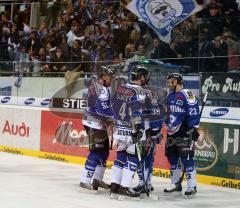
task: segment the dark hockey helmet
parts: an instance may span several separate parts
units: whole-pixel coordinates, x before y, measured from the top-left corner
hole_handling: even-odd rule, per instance
[[[141,76],[144,76],[145,82],[144,84],[147,84],[149,80],[149,73],[148,69],[140,65],[135,65],[137,66],[133,66],[131,70],[131,79],[132,81],[141,79]]]
[[[183,76],[181,74],[177,73],[172,73],[168,75],[167,78],[168,79],[172,79],[177,80],[178,85],[179,84],[183,84]]]
[[[115,71],[112,67],[108,66],[101,66],[99,71],[98,74],[100,78],[105,75],[107,75],[113,78],[115,74]]]

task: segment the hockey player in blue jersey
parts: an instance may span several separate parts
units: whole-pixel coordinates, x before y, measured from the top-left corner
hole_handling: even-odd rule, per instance
[[[154,157],[155,153],[156,145],[159,144],[162,137],[161,132],[164,114],[163,105],[159,104],[158,101],[158,97],[153,95],[152,91],[146,86],[145,91],[146,89],[146,92],[150,98],[151,103],[148,106],[147,104],[148,108],[143,110],[144,118],[144,126],[146,137],[146,142],[145,149],[142,150],[142,160],[138,167],[137,174],[138,172],[139,180],[139,184],[135,187],[132,189],[137,192],[144,193],[155,190],[154,189],[152,185],[151,181],[153,169]]]
[[[112,169],[111,182],[111,189],[110,198],[117,198],[121,199],[126,196],[133,197],[137,197],[141,195],[130,188],[133,176],[136,171],[139,162],[136,150],[136,144],[139,140],[144,139],[144,127],[143,118],[141,117],[143,109],[145,109],[148,98],[149,99],[143,87],[148,81],[149,74],[147,68],[140,66],[134,66],[131,72],[131,77],[130,82],[117,88],[112,98],[112,106],[114,111],[115,121],[115,129],[113,135],[114,141],[117,147],[117,157],[114,162]]]
[[[109,187],[102,181],[104,174],[106,166],[106,161],[109,155],[109,149],[111,145],[111,132],[113,121],[113,112],[110,103],[110,93],[108,87],[110,87],[114,74],[113,69],[103,66],[99,72],[99,78],[96,82],[91,84],[88,89],[87,103],[87,107],[84,113],[83,121],[82,122],[89,138],[89,148],[90,152],[87,158],[84,169],[83,169],[80,181],[80,187],[92,190],[97,190],[100,185],[105,188]]]
[[[167,140],[166,144],[165,153],[170,163],[171,183],[171,188],[163,190],[166,193],[181,193],[182,189],[181,180],[181,164],[183,165],[187,180],[187,189],[185,193],[185,197],[189,198],[195,195],[197,191],[196,186],[196,178],[195,180],[196,171],[194,162],[193,158],[194,154],[194,141],[198,141],[197,140],[199,136],[198,130],[200,119],[200,115],[199,106],[195,96],[191,91],[183,88],[183,78],[181,74],[177,73],[173,73],[167,76],[167,85],[171,91],[167,97],[167,106],[169,110],[169,115],[166,121],[167,129]]]

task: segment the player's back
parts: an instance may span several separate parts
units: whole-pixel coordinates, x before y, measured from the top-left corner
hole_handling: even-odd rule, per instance
[[[125,85],[118,87],[112,98],[112,107],[114,111],[114,115],[116,120],[116,125],[118,128],[131,129],[132,127],[131,120],[131,116],[134,114],[141,113],[145,103],[146,95],[145,91],[142,87],[135,84],[129,83],[125,84]]]

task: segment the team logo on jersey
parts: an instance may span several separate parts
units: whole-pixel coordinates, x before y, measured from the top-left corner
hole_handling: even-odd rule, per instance
[[[105,94],[105,90],[104,89],[100,89],[99,92],[101,94]]]
[[[176,103],[177,105],[181,105],[182,106],[183,105],[183,101],[181,100],[177,100]]]
[[[200,131],[200,135],[198,140],[195,144],[195,157],[196,169],[199,171],[205,171],[209,170],[213,167],[214,167],[218,160],[218,150],[216,146],[212,140],[211,139],[211,135],[206,131],[202,128],[198,131]]]
[[[192,100],[195,98],[193,92],[189,91],[187,93],[189,99]]]

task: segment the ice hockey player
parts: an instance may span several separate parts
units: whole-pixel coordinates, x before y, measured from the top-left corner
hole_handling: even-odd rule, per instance
[[[114,72],[112,68],[104,66],[102,66],[99,72],[99,79],[95,82],[90,85],[88,89],[87,102],[87,107],[84,113],[83,121],[82,122],[89,138],[89,148],[90,152],[85,163],[85,166],[82,172],[80,182],[80,187],[92,190],[97,190],[99,186],[105,188],[110,188],[102,181],[106,166],[106,161],[109,155],[109,149],[111,145],[111,135],[108,133],[111,132],[113,121],[113,112],[110,103],[110,93],[108,87],[110,87],[112,80],[114,77]]]
[[[145,147],[142,151],[142,160],[139,165],[137,171],[139,179],[139,183],[135,188],[134,186],[133,190],[140,193],[144,193],[155,190],[154,189],[152,185],[151,181],[153,170],[154,157],[155,153],[156,145],[160,143],[161,138],[162,140],[161,130],[163,121],[164,114],[163,105],[159,104],[157,96],[153,96],[152,91],[146,86],[145,88],[146,92],[150,98],[151,103],[147,105],[145,105],[149,108],[143,110],[144,120],[144,125],[146,137],[146,143]]]
[[[146,93],[143,87],[148,81],[149,72],[146,68],[138,65],[132,68],[130,73],[130,82],[124,85],[118,87],[114,94],[112,98],[112,106],[114,111],[115,117],[115,129],[113,135],[117,148],[117,156],[114,162],[111,172],[111,189],[110,198],[117,198],[122,199],[126,196],[131,197],[138,197],[141,195],[130,188],[133,176],[137,169],[139,161],[137,154],[136,148],[136,144],[139,140],[144,138],[144,126],[142,116],[141,118],[142,111],[145,107],[146,101],[148,98]]]
[[[167,95],[167,104],[169,111],[169,115],[166,121],[167,129],[167,140],[166,144],[165,153],[170,163],[171,181],[171,188],[163,190],[166,193],[181,193],[182,189],[181,180],[180,181],[181,175],[181,163],[183,166],[185,174],[186,172],[187,184],[187,189],[185,193],[185,197],[188,198],[194,197],[197,191],[196,186],[196,178],[195,180],[196,171],[194,162],[193,158],[194,154],[194,141],[197,141],[199,136],[198,130],[200,119],[200,113],[198,103],[194,94],[194,93],[187,89],[183,89],[183,78],[181,74],[177,73],[173,73],[167,76],[167,85],[171,92]]]

